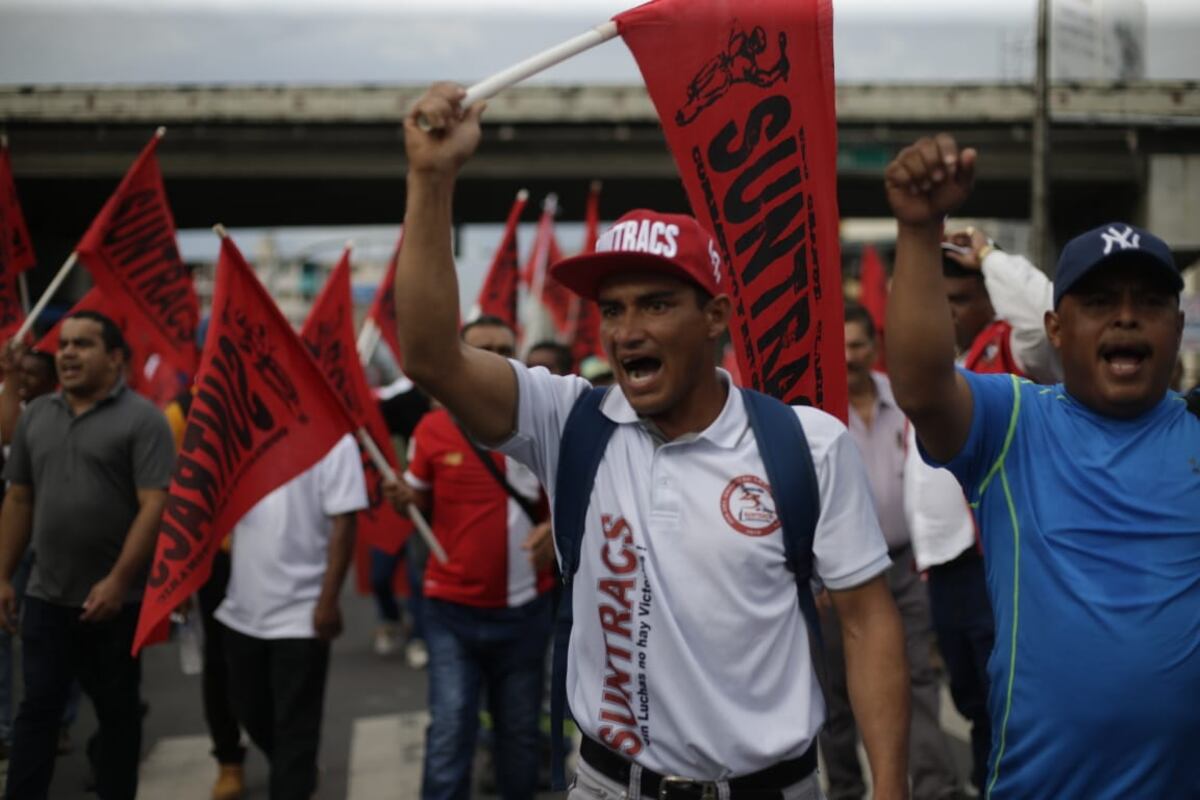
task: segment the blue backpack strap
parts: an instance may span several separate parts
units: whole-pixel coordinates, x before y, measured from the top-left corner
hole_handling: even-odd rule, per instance
[[[566,708],[566,680],[568,647],[573,620],[572,610],[573,578],[578,568],[587,512],[597,470],[616,424],[599,410],[609,388],[599,387],[583,393],[576,401],[569,414],[560,440],[553,513],[553,533],[560,560],[560,571],[563,582],[555,624],[551,684],[551,788],[557,792],[565,789],[563,738],[563,724]]]
[[[811,452],[802,426],[793,408],[772,397],[752,390],[741,389],[750,422],[766,472],[781,523],[787,561],[795,576],[800,607],[810,631],[810,636],[818,647],[814,649],[814,667],[823,681],[823,643],[818,614],[810,583],[813,573],[813,545],[820,512],[820,493]]]

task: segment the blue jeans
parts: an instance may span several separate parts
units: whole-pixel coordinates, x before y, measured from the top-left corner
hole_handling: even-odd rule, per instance
[[[394,575],[400,561],[404,561],[410,594],[407,601],[407,605],[412,624],[411,639],[424,639],[423,580],[425,557],[417,552],[411,540],[393,556],[375,548],[370,549],[370,580],[380,619],[386,622],[399,623],[401,618],[400,609],[393,588]]]
[[[422,800],[466,800],[470,797],[471,769],[479,723],[480,689],[486,687],[489,709],[494,721],[495,759],[499,795],[505,800],[531,800],[536,794],[539,762],[538,725],[543,686],[544,660],[552,623],[550,597],[545,594],[522,607],[494,609],[478,608],[427,598],[425,605],[426,640],[429,652],[429,704],[432,721],[428,729],[421,794]]]
[[[14,663],[13,648],[13,635],[0,628],[0,741],[9,744],[12,738],[14,697],[13,686]],[[12,581],[19,604],[23,599],[33,560],[32,551],[27,549],[13,576]],[[69,728],[76,720],[81,694],[80,683],[74,682],[60,723],[63,728]]]
[[[21,624],[25,693],[15,722],[6,793],[8,800],[41,800],[46,798],[53,774],[60,723],[73,683],[79,681],[92,700],[99,723],[93,761],[99,800],[135,800],[142,730],[140,699],[140,661],[129,654],[141,606],[127,603],[115,618],[101,622],[80,621],[81,608],[56,605],[26,596],[23,606]]]

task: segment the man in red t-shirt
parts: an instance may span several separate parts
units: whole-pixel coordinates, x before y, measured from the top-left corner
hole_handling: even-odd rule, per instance
[[[433,530],[449,556],[446,564],[430,558],[424,579],[426,640],[429,652],[429,705],[432,719],[428,730],[421,795],[424,800],[444,800],[469,796],[472,760],[477,732],[480,689],[485,687],[494,725],[496,777],[500,795],[507,800],[534,798],[538,775],[538,723],[543,685],[544,660],[552,623],[550,593],[554,580],[548,565],[536,566],[526,543],[537,522],[547,515],[539,482],[531,471],[505,456],[477,448],[443,407],[425,415],[414,431],[406,481],[413,491],[412,501],[430,514]],[[515,351],[515,334],[502,320],[484,316],[462,328],[463,342],[511,358]]]

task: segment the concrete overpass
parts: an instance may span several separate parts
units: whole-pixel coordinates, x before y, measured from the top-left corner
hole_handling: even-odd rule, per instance
[[[208,86],[0,87],[0,126],[9,134],[18,188],[42,263],[56,263],[68,252],[156,125],[170,126],[159,154],[179,227],[205,227],[218,220],[234,226],[394,223],[405,206],[401,117],[420,87],[372,86]],[[517,188],[559,192],[564,218],[580,218],[588,181],[605,180],[602,214],[608,219],[637,204],[680,210],[687,204],[647,94],[642,86],[534,86],[513,88],[490,103],[481,152],[465,172],[455,214],[461,222],[502,221]],[[1052,92],[1052,224],[1060,239],[1085,227],[1119,217],[1148,221],[1186,250],[1200,244],[1200,123],[1200,83],[1058,85]],[[1019,85],[839,85],[839,198],[843,217],[887,215],[881,191],[881,170],[895,151],[921,134],[947,129],[982,151],[979,186],[964,214],[978,217],[1027,218],[1032,90]]]

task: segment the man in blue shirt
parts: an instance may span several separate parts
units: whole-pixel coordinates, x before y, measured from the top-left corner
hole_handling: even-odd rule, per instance
[[[895,276],[888,308],[888,358],[895,396],[916,427],[926,460],[948,467],[963,484],[980,523],[996,624],[996,648],[989,663],[993,743],[986,789],[989,797],[1200,797],[1200,761],[1193,752],[1200,730],[1194,699],[1200,696],[1200,422],[1168,386],[1182,336],[1181,277],[1165,242],[1125,223],[1102,226],[1067,243],[1059,263],[1045,332],[1063,360],[1064,384],[1044,388],[1008,375],[979,375],[955,370],[953,331],[941,284],[939,244],[943,217],[967,199],[977,154],[942,135],[920,141],[903,151],[886,170],[887,195],[899,225]]]

